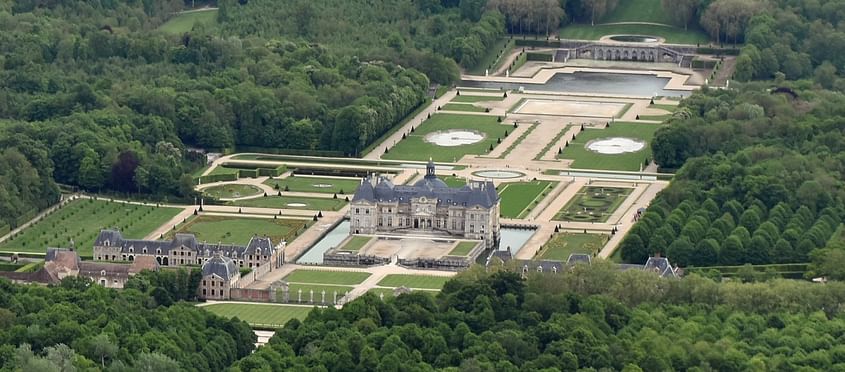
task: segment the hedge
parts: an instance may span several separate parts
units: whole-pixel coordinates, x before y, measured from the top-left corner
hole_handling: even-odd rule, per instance
[[[275,168],[259,168],[257,169],[258,173],[259,176],[274,177],[276,177],[282,174],[287,171],[287,167],[285,165],[281,165]]]
[[[731,48],[719,48],[701,47],[696,50],[698,54],[721,55],[730,55],[734,56],[739,55],[741,49]]]
[[[522,39],[516,39],[516,46],[542,47],[553,47],[555,48],[560,47],[560,41],[552,40],[548,40],[548,41],[544,39],[540,40]]]
[[[218,182],[229,181],[236,181],[238,178],[238,174],[220,174],[203,176],[195,178],[193,180],[195,184],[202,184]]]

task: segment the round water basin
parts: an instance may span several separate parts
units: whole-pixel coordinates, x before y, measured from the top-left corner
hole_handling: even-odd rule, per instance
[[[517,178],[525,176],[525,174],[517,171],[505,170],[484,170],[471,173],[475,176],[484,178],[503,179],[513,178]]]
[[[461,129],[455,130],[441,131],[430,133],[425,136],[425,141],[440,146],[447,147],[451,147],[471,144],[476,143],[484,139],[484,134],[476,131]]]
[[[641,151],[646,145],[644,141],[636,139],[621,137],[614,137],[612,138],[603,138],[590,141],[584,146],[589,150],[601,154],[610,155]]]
[[[654,43],[659,41],[659,39],[655,37],[650,36],[638,35],[616,35],[609,37],[609,39],[620,42],[628,42],[649,43]]]

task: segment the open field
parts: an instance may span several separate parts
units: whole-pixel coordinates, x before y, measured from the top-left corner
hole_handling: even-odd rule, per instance
[[[445,283],[451,279],[450,277],[419,275],[393,274],[389,274],[376,285],[384,287],[397,287],[404,286],[408,288],[433,289],[441,289]]]
[[[453,162],[468,154],[480,155],[488,153],[491,145],[495,146],[498,138],[505,138],[505,132],[511,130],[511,126],[497,123],[495,116],[488,116],[457,114],[435,114],[418,127],[414,132],[391,148],[389,152],[382,157],[386,159],[407,160],[426,160],[430,158],[438,162]],[[475,143],[455,146],[441,146],[425,141],[425,135],[435,132],[461,129],[478,132],[484,135],[483,139]]]
[[[502,216],[508,218],[517,218],[532,209],[535,204],[542,200],[543,194],[548,190],[552,189],[557,182],[538,180],[540,181],[504,183],[499,186],[499,194],[501,199],[500,210]]]
[[[368,236],[354,236],[340,249],[347,251],[358,251],[373,239],[372,237]]]
[[[180,34],[191,31],[195,24],[200,23],[204,23],[207,25],[211,25],[216,24],[216,19],[218,12],[215,8],[214,10],[196,11],[188,12],[180,14],[170,19],[158,28],[160,31],[170,34]]]
[[[650,143],[660,125],[654,124],[644,124],[621,122],[616,122],[608,128],[600,129],[587,129],[578,134],[563,151],[559,158],[570,159],[574,160],[571,168],[638,171],[646,158],[652,158]],[[585,146],[592,140],[613,137],[620,137],[638,139],[646,142],[646,146],[639,151],[616,154],[602,154],[589,150]]]
[[[291,283],[308,283],[317,284],[340,285],[355,285],[359,284],[369,277],[370,273],[360,272],[332,271],[312,270],[297,269],[286,276],[282,279]]]
[[[586,24],[570,24],[560,30],[560,38],[565,39],[592,40],[597,40],[606,35],[623,34],[633,34],[640,35],[657,36],[665,38],[667,43],[686,44],[707,44],[709,40],[708,36],[704,33],[700,31],[691,29],[686,31],[682,28],[663,26],[658,25],[638,24],[597,25],[593,26]]]
[[[301,306],[289,306],[262,304],[219,303],[201,307],[204,309],[218,315],[229,318],[237,317],[253,325],[276,325],[281,326],[291,319],[304,319],[313,308]]]
[[[253,185],[239,184],[227,184],[225,185],[219,185],[206,188],[202,190],[202,194],[218,199],[224,199],[244,197],[257,195],[262,193],[261,189]]]
[[[274,244],[284,241],[290,242],[298,235],[297,231],[304,232],[304,227],[311,224],[310,220],[275,219],[263,218],[245,218],[234,216],[214,216],[200,215],[178,228],[178,233],[190,233],[195,234],[198,240],[202,241],[246,245],[253,236],[269,236]]]
[[[332,178],[301,176],[295,176],[279,179],[268,179],[264,183],[280,191],[309,192],[336,194],[354,194],[354,193],[361,181],[356,178]]]
[[[454,97],[449,103],[472,103],[483,102],[496,101],[496,102],[504,100],[504,95],[490,96],[473,96],[465,93]]]
[[[488,110],[482,107],[475,106],[471,104],[459,103],[447,103],[446,105],[442,106],[442,110],[450,111],[473,112],[485,112]]]
[[[124,237],[138,239],[142,238],[180,213],[182,209],[174,208],[161,208],[112,202],[105,200],[80,199],[74,201],[27,228],[15,237],[4,241],[0,247],[0,251],[36,253],[45,253],[47,247],[68,247],[71,238],[81,256],[92,256],[93,242],[102,228],[119,228]]]
[[[272,208],[283,209],[292,209],[336,211],[340,209],[348,203],[340,195],[338,199],[328,198],[299,197],[295,196],[274,196],[262,197],[229,202],[228,205],[247,207]]]
[[[607,235],[598,234],[568,233],[558,233],[546,243],[538,254],[540,259],[563,261],[567,260],[570,254],[578,253],[579,254],[592,254],[598,252],[608,239]]]
[[[587,186],[583,188],[555,215],[554,220],[565,221],[588,222],[606,222],[610,216],[622,203],[632,191],[634,189],[619,187],[595,187]]]
[[[474,248],[480,243],[477,242],[466,241],[462,242],[459,242],[453,250],[448,255],[455,256],[465,256]]]
[[[665,11],[660,0],[624,0],[619,2],[615,9],[612,12],[601,19],[601,23],[630,22],[648,22],[668,24],[672,24],[673,20]]]

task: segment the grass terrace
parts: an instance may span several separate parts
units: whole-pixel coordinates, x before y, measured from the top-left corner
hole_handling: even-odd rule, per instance
[[[371,274],[364,272],[339,271],[309,270],[299,269],[292,272],[282,279],[290,283],[306,283],[315,284],[338,285],[358,285],[368,278]]]
[[[179,208],[168,208],[111,202],[106,200],[78,199],[68,204],[25,229],[20,233],[0,244],[0,251],[44,254],[47,247],[68,247],[70,240],[73,240],[81,256],[91,256],[94,241],[102,228],[118,228],[125,238],[140,239],[178,215],[183,210]]]
[[[312,220],[284,219],[262,218],[248,218],[233,216],[223,216],[201,215],[190,220],[176,231],[182,233],[191,233],[197,236],[198,241],[219,242],[230,244],[246,245],[253,236],[269,236],[274,243],[284,241],[291,242],[311,224]]]
[[[438,178],[445,182],[447,186],[455,188],[458,187],[462,187],[466,185],[467,185],[466,179],[462,177],[450,176],[438,176]]]
[[[209,10],[190,11],[180,14],[170,19],[158,28],[161,31],[168,34],[182,34],[191,31],[195,24],[202,23],[208,25],[215,25],[218,12],[216,8]]]
[[[264,193],[261,189],[254,185],[240,184],[226,184],[224,185],[211,186],[202,190],[202,194],[218,199],[228,199],[253,196]]]
[[[498,95],[492,96],[480,96],[482,95],[475,96],[464,93],[459,96],[455,96],[449,103],[472,103],[483,102],[496,101],[496,102],[504,100],[504,92]]]
[[[299,196],[275,196],[270,196],[229,202],[228,205],[247,207],[286,209],[315,210],[324,211],[337,211],[344,207],[347,203],[344,198],[339,196],[337,199],[331,198],[297,197]]]
[[[449,111],[473,112],[487,112],[487,109],[483,107],[475,106],[471,104],[459,103],[447,103],[446,105],[442,106],[442,110]]]
[[[601,19],[601,23],[630,22],[649,22],[666,24],[670,24],[674,21],[670,15],[666,13],[662,5],[661,0],[627,0],[625,1],[620,1],[614,10],[609,14]]]
[[[435,162],[454,162],[466,155],[480,155],[488,153],[491,146],[495,146],[498,138],[505,138],[505,132],[512,130],[512,126],[499,124],[495,116],[458,114],[436,114],[417,127],[415,131],[390,149],[389,153],[382,155],[383,159],[406,160],[427,160],[431,157]],[[464,130],[475,131],[483,134],[484,138],[477,142],[469,144],[454,146],[440,146],[425,140],[426,135],[436,132],[450,130]]]
[[[484,75],[485,71],[489,69],[491,74],[505,58],[514,46],[514,40],[507,38],[499,39],[496,44],[490,47],[487,52],[479,60],[475,67],[469,69],[468,73],[475,75]]]
[[[558,182],[548,181],[537,180],[539,181],[504,183],[499,185],[498,189],[501,200],[500,207],[500,212],[503,218],[518,218],[530,212],[533,208]]]
[[[217,315],[228,318],[238,318],[245,321],[251,325],[277,326],[281,327],[291,319],[304,319],[312,309],[312,307],[263,304],[221,303],[217,303],[205,306],[202,306],[202,308]]]
[[[463,241],[458,243],[452,251],[450,251],[448,255],[453,256],[467,256],[472,249],[478,246],[479,242],[475,241]]]
[[[440,290],[451,277],[439,276],[418,275],[398,274],[391,274],[384,277],[377,285],[383,287],[397,287],[404,286],[408,288],[425,289]]]
[[[361,181],[357,178],[343,178],[315,177],[298,175],[280,179],[271,178],[264,182],[266,184],[274,188],[283,192],[287,191],[296,192],[306,192],[336,194],[354,194]]]
[[[558,157],[565,159],[573,159],[572,168],[632,171],[638,171],[646,158],[652,159],[650,143],[660,126],[656,124],[633,123],[627,122],[616,122],[608,128],[598,129],[587,129],[577,134],[576,139],[569,144]],[[636,139],[646,142],[646,146],[638,151],[619,154],[601,154],[587,149],[586,145],[593,140],[614,137],[620,137]]]
[[[587,186],[583,188],[555,215],[554,220],[564,221],[587,222],[606,222],[610,216],[624,201],[631,193],[634,189],[621,187],[609,187]]]
[[[344,246],[339,249],[346,251],[353,251],[357,252],[367,244],[373,239],[371,236],[353,236]]]
[[[609,239],[607,235],[587,233],[588,234],[563,232],[555,234],[541,249],[537,254],[540,259],[549,260],[566,261],[571,254],[593,254],[598,252]]]

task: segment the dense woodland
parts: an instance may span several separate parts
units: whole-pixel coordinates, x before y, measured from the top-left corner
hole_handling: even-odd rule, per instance
[[[232,371],[309,370],[344,371],[535,371],[617,370],[626,371],[763,371],[768,370],[835,371],[845,369],[845,350],[841,341],[845,320],[841,314],[845,290],[840,282],[822,286],[805,282],[781,280],[763,284],[719,283],[696,276],[670,281],[642,271],[618,271],[610,265],[581,266],[558,274],[534,274],[525,281],[510,272],[486,273],[480,270],[466,272],[451,280],[437,297],[419,291],[384,302],[369,294],[339,309],[314,310],[303,322],[293,320],[264,347],[233,365]]]

